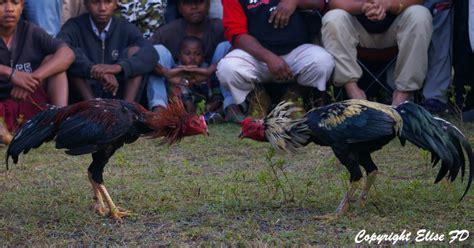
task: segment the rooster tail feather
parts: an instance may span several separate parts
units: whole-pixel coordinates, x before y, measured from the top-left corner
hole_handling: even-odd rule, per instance
[[[401,116],[403,120],[403,128],[399,138],[402,140],[407,140],[417,146],[430,152],[432,156],[432,163],[434,167],[441,160],[441,167],[435,180],[436,183],[446,176],[449,180],[454,181],[460,170],[462,179],[464,176],[466,162],[464,153],[466,153],[469,165],[469,178],[466,189],[461,199],[461,201],[470,188],[473,177],[474,167],[474,162],[471,145],[459,129],[452,124],[443,119],[432,116],[430,113],[420,106],[410,102],[406,102],[395,108]]]
[[[266,138],[273,146],[277,150],[289,152],[295,152],[297,148],[304,146],[308,144],[311,136],[311,132],[308,126],[306,117],[295,119],[290,118],[292,114],[301,110],[300,108],[295,107],[293,103],[284,101],[278,104],[267,116],[264,121],[266,126],[265,133]]]
[[[22,151],[25,155],[30,149],[39,147],[41,145],[45,142],[51,141],[54,137],[55,133],[55,128],[54,121],[56,116],[60,109],[54,106],[50,106],[47,110],[41,112],[29,120],[21,127],[17,131],[14,137],[7,150],[6,160],[7,170],[8,168],[8,161],[10,156],[12,157],[14,165],[18,162],[18,158]]]

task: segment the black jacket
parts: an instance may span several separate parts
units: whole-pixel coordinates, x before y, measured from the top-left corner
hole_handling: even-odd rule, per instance
[[[90,71],[93,64],[117,64],[121,65],[123,69],[122,74],[123,78],[128,78],[147,73],[151,71],[158,61],[158,55],[151,43],[143,38],[138,28],[124,19],[114,17],[111,24],[104,44],[93,31],[88,12],[78,17],[72,18],[65,23],[57,37],[67,43],[74,51],[76,59],[69,69],[68,73],[72,76],[91,79]],[[126,53],[128,47],[137,46],[141,49],[129,59]]]

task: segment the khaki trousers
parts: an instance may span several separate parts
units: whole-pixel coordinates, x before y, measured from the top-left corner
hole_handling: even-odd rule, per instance
[[[235,104],[239,104],[243,102],[248,94],[254,89],[256,83],[274,82],[278,83],[268,69],[267,65],[263,62],[258,60],[243,50],[235,49],[225,56],[218,64],[216,74],[222,86],[231,92]],[[299,46],[286,55],[281,56],[288,64],[298,84],[317,88],[321,91],[326,90],[326,84],[330,77],[334,67],[334,61],[332,57],[326,50],[319,46],[311,44],[304,44]]]
[[[377,34],[369,34],[354,16],[343,10],[338,9],[332,10],[325,14],[322,21],[322,39],[324,47],[333,55],[335,60],[334,83],[337,86],[341,86],[352,80],[358,80],[362,74],[362,70],[357,62],[357,51],[356,47],[359,45],[365,48],[384,48],[398,46],[399,52],[395,68],[395,85],[397,90],[402,91],[413,91],[421,88],[427,71],[428,63],[428,50],[432,33],[432,18],[430,12],[424,7],[420,5],[413,5],[404,10],[395,20],[389,29],[383,33]]]

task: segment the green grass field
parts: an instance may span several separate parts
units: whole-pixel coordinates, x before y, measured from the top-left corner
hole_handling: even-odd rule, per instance
[[[428,154],[411,145],[402,148],[397,139],[375,154],[374,158],[381,172],[365,208],[352,204],[349,214],[331,223],[314,220],[314,216],[333,212],[348,187],[348,173],[328,148],[310,145],[294,155],[272,155],[269,144],[237,139],[239,126],[231,124],[210,126],[211,136],[186,138],[179,144],[171,147],[159,146],[157,140],[142,139],[119,150],[106,167],[104,175],[105,183],[117,205],[131,211],[133,215],[118,223],[112,219],[101,217],[92,212],[93,201],[91,188],[85,171],[91,160],[90,156],[71,157],[47,144],[20,157],[20,164],[11,166],[10,171],[0,168],[0,246],[60,245],[143,246],[171,245],[175,246],[220,245],[268,247],[278,245],[327,245],[332,246],[355,245],[354,239],[358,232],[364,229],[370,234],[412,232],[410,244],[415,244],[415,234],[420,228],[446,235],[452,230],[469,230],[471,237],[465,241],[452,244],[470,246],[474,245],[474,190],[468,193],[463,202],[458,202],[466,184],[459,181],[450,184],[444,180],[438,184],[432,184],[439,168],[431,169]],[[463,125],[462,129],[474,144],[474,125]],[[448,244],[449,236],[442,242],[425,242],[416,244],[444,246]]]

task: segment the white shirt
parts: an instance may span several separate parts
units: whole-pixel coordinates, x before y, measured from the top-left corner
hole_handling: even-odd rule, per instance
[[[111,18],[106,26],[103,31],[99,33],[99,31],[93,20],[89,14],[89,19],[92,26],[93,31],[102,41],[106,41],[105,40],[107,36],[107,33],[109,30],[112,20],[112,18]]]

